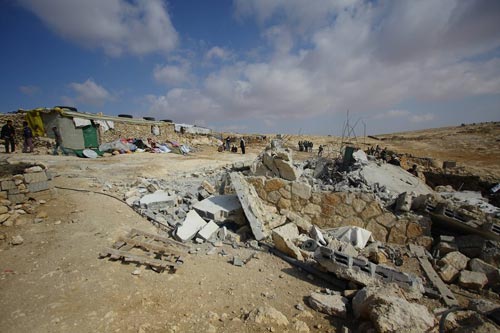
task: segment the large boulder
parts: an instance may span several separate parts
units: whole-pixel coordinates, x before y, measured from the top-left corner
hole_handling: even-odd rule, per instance
[[[358,292],[353,299],[353,308],[355,316],[370,320],[378,332],[406,332],[413,333],[429,331],[435,324],[435,318],[428,310],[425,306],[407,301],[400,290],[391,285],[390,287],[386,286],[382,287],[366,287]]]

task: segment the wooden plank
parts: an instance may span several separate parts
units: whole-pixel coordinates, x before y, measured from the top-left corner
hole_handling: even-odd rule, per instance
[[[109,248],[107,248],[101,252],[104,253],[108,253],[110,256],[122,258],[123,262],[135,262],[159,268],[165,268],[169,267],[172,268],[176,268],[180,265],[160,260],[149,258],[142,256],[132,254],[126,251],[117,250]]]
[[[428,260],[422,247],[411,244],[409,244],[410,251],[415,254],[420,263],[421,266],[424,271],[433,285],[437,288],[442,298],[446,305],[451,306],[458,306],[459,304],[453,293],[451,291],[441,279]]]
[[[190,249],[191,247],[190,246],[174,240],[169,238],[157,235],[152,234],[136,229],[132,229],[129,234],[130,235],[140,235],[165,243],[181,247],[186,249]],[[134,238],[133,236],[129,236],[130,238]]]
[[[135,247],[139,247],[143,248],[147,250],[151,250],[180,256],[181,254],[180,252],[175,249],[152,243],[146,242],[147,241],[138,240],[126,237],[120,237],[119,239],[129,245],[133,245]]]

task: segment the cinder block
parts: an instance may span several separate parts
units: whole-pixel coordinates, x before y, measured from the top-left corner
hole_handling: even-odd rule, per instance
[[[29,184],[32,183],[47,181],[47,176],[45,172],[38,172],[36,173],[29,173],[24,175],[25,182]]]
[[[28,187],[29,191],[33,193],[36,192],[47,190],[49,189],[49,182],[47,181],[42,181],[44,182],[40,182],[32,183],[28,184]]]
[[[25,202],[27,199],[27,197],[23,194],[15,194],[13,195],[8,195],[8,200],[15,204],[17,204]]]
[[[192,211],[188,212],[185,219],[183,223],[176,231],[175,235],[177,239],[184,242],[189,240],[193,238],[198,232],[201,229],[207,224],[198,214],[196,211],[192,210]]]
[[[16,189],[17,187],[14,181],[10,180],[6,180],[1,182],[1,188],[3,191],[11,189]]]
[[[219,227],[214,221],[211,221],[205,225],[198,233],[198,236],[206,241],[209,240],[212,236],[214,234],[218,231]]]

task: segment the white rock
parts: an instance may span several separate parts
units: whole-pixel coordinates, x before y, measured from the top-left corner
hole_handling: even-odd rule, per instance
[[[177,228],[175,235],[177,239],[184,242],[192,239],[198,232],[201,229],[207,224],[198,214],[196,211],[192,210],[187,213],[186,217],[182,225]]]
[[[15,235],[17,236],[13,236],[11,242],[12,245],[21,245],[24,241],[24,239],[19,235]]]

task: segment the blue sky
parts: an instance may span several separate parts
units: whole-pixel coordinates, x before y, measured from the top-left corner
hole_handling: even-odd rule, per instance
[[[3,47],[0,53],[0,112],[59,105],[75,106],[82,111],[115,115],[123,113],[196,124],[214,129],[244,133],[341,134],[348,109],[352,123],[359,121],[355,132],[362,136],[364,123],[368,134],[374,134],[486,121],[500,121],[500,1],[424,0],[420,1],[304,0],[169,0],[7,0],[0,3],[0,36]]]

